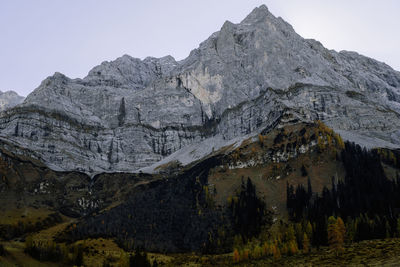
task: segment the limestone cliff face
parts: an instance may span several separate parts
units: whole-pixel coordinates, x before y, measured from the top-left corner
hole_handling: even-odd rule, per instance
[[[258,131],[267,130],[283,123],[320,119],[347,138],[369,146],[400,146],[400,73],[384,64],[353,52],[327,50],[317,41],[304,39],[294,32],[293,28],[283,20],[272,15],[265,6],[258,7],[238,25],[227,21],[220,30],[207,39],[184,60],[177,62],[171,57],[138,59],[125,55],[111,62],[105,62],[91,70],[86,78],[80,79],[71,79],[59,73],[45,79],[39,87],[26,98],[23,104],[0,114],[0,137],[27,149],[23,152],[42,160],[51,168],[64,170],[78,170],[90,173],[106,171],[134,171],[152,164],[185,147],[218,137],[223,142]]]

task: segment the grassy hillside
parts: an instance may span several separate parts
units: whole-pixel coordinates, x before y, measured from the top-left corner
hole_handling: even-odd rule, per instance
[[[344,251],[337,257],[328,247],[312,248],[310,253],[302,253],[300,246],[291,252],[291,244],[279,241],[282,254],[276,258],[272,252],[264,253],[260,252],[270,240],[287,239],[289,214],[286,206],[287,196],[287,184],[308,186],[309,181],[314,194],[322,194],[323,188],[332,189],[332,181],[344,181],[347,174],[341,155],[344,144],[340,137],[324,125],[318,122],[310,124],[296,124],[273,130],[267,134],[255,136],[239,144],[223,148],[201,160],[185,167],[172,163],[167,165],[168,171],[160,170],[160,174],[100,174],[91,179],[82,173],[55,172],[45,167],[39,161],[12,154],[3,148],[0,152],[0,212],[0,241],[6,252],[0,256],[0,266],[28,265],[33,266],[69,266],[78,261],[76,257],[81,252],[85,266],[126,266],[139,248],[147,250],[149,261],[168,266],[298,266],[360,265],[365,263],[379,265],[396,263],[399,259],[400,241],[396,239],[370,240],[357,243],[346,242]],[[399,169],[400,153],[379,149],[383,171],[390,180],[396,181]],[[40,261],[24,252],[26,239],[33,240],[33,247],[45,251],[56,251],[60,262]],[[252,215],[264,225],[255,225],[259,230],[242,239],[243,227],[254,224]],[[259,201],[265,202],[265,210],[251,210],[252,206]],[[241,260],[237,263],[232,252],[234,248],[239,248]],[[249,193],[248,180],[255,191],[257,200]],[[240,213],[249,214],[250,221],[243,218]]]

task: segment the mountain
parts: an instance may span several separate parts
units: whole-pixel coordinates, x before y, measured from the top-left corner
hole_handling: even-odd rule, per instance
[[[19,96],[16,92],[12,91],[1,92],[0,90],[0,111],[4,111],[5,110],[13,107],[17,105],[22,103],[25,98],[21,96]]]
[[[60,73],[47,78],[20,105],[0,113],[0,138],[14,145],[13,152],[36,158],[55,170],[81,171],[93,175],[99,172],[131,172],[141,170],[153,171],[162,163],[177,159],[182,164],[188,164],[203,157],[224,146],[239,142],[247,137],[261,132],[265,134],[275,128],[294,123],[321,120],[345,138],[369,147],[398,147],[400,143],[400,73],[385,64],[353,52],[327,50],[318,41],[301,38],[283,18],[275,18],[264,5],[253,10],[239,25],[226,21],[221,29],[206,40],[185,59],[178,62],[171,57],[138,59],[125,55],[111,62],[105,62],[94,68],[82,79],[71,79]]]
[[[321,123],[298,123],[271,130],[268,134],[246,139],[240,146],[232,145],[217,150],[202,160],[183,167],[171,164],[158,167],[161,174],[129,173],[102,173],[92,177],[82,172],[59,172],[51,170],[38,160],[10,152],[16,149],[10,144],[1,144],[9,150],[0,149],[0,210],[4,215],[0,222],[0,240],[15,239],[30,232],[42,231],[47,234],[36,234],[37,240],[73,243],[79,240],[89,241],[93,238],[113,239],[126,251],[139,248],[155,252],[188,252],[225,253],[231,251],[234,238],[239,235],[247,235],[241,231],[248,229],[256,231],[251,236],[257,236],[261,225],[269,227],[272,222],[287,221],[290,214],[288,199],[288,185],[302,186],[308,184],[316,196],[330,196],[326,192],[337,181],[350,181],[352,175],[369,173],[376,178],[376,185],[363,179],[361,183],[377,189],[365,191],[357,187],[345,196],[348,201],[370,200],[376,191],[382,192],[385,198],[397,203],[393,208],[398,213],[398,202],[391,191],[381,191],[382,183],[399,179],[400,151],[382,150],[367,162],[368,168],[358,164],[364,151],[358,146],[342,142],[340,136]],[[243,192],[249,192],[249,183],[257,199],[263,201],[262,209],[254,205],[254,199],[243,198]],[[265,221],[252,220],[259,210],[264,210]],[[85,257],[104,257],[99,251],[92,253],[87,252]],[[356,162],[357,171],[349,170],[349,162]],[[232,211],[232,203],[241,203],[238,211]],[[297,189],[292,195],[301,195],[301,190]],[[330,209],[321,209],[327,213]],[[368,209],[372,207],[359,205]]]

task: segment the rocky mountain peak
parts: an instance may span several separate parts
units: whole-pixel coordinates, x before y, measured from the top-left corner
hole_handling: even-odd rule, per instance
[[[290,32],[292,34],[296,34],[292,26],[280,17],[276,17],[271,13],[270,13],[268,9],[265,5],[261,5],[261,6],[254,9],[245,19],[240,22],[240,25],[244,27],[246,26],[256,28],[261,28],[268,29],[273,31],[277,30],[286,31]]]
[[[378,146],[399,147],[400,140],[400,74],[381,62],[354,53],[329,50],[317,41],[304,39],[295,33],[292,27],[282,19],[272,15],[265,6],[259,6],[240,23],[225,22],[221,29],[206,40],[185,59],[178,62],[170,56],[160,58],[148,57],[143,60],[125,55],[113,61],[106,61],[94,67],[84,79],[71,79],[58,73],[47,79],[31,94],[19,108],[11,109],[0,116],[0,137],[28,151],[53,168],[68,170],[79,170],[90,173],[105,171],[133,171],[156,163],[162,160],[178,159],[186,164],[205,156],[216,148],[239,141],[243,138],[287,124],[303,121],[322,120],[345,138],[370,147]]]
[[[5,110],[13,107],[23,102],[25,98],[19,95],[14,91],[10,90],[4,92],[0,91],[0,111],[4,111]]]
[[[126,55],[109,62],[106,61],[92,69],[89,73],[88,76],[83,79],[83,82],[91,86],[96,86],[103,85],[117,87],[121,87],[129,89],[143,89],[156,79],[164,76],[170,73],[171,71],[177,64],[174,58],[170,56],[160,58],[148,57],[143,60]]]
[[[246,17],[242,22],[244,23],[253,24],[257,22],[263,21],[263,23],[266,19],[270,19],[275,18],[274,15],[270,13],[266,5],[261,5],[261,6],[254,8],[250,14],[246,16]]]

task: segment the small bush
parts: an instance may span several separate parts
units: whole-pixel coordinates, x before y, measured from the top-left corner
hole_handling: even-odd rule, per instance
[[[7,252],[3,245],[1,243],[0,246],[0,256],[4,256],[8,253]]]
[[[147,254],[146,252],[136,251],[133,256],[131,254],[129,261],[130,266],[136,266],[151,267],[151,264],[147,256]]]

